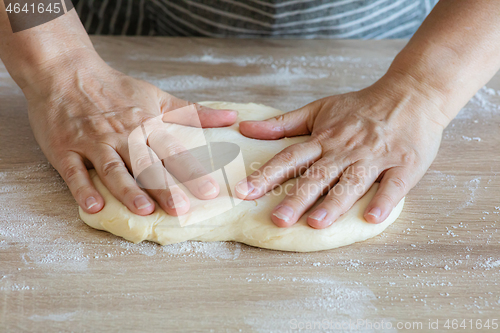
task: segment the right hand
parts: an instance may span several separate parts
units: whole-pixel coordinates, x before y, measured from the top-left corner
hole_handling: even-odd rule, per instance
[[[153,199],[170,215],[183,215],[189,210],[189,199],[177,185],[166,189],[144,190],[139,187],[130,172],[132,168],[129,154],[128,141],[129,134],[140,125],[170,111],[193,104],[175,97],[144,81],[127,76],[111,68],[93,51],[84,50],[74,54],[66,54],[45,66],[23,90],[28,101],[29,119],[36,139],[49,161],[63,177],[74,197],[83,210],[88,213],[96,213],[104,207],[104,200],[91,181],[87,169],[93,167],[108,190],[132,212],[139,215],[148,215],[156,209]],[[237,112],[228,110],[216,110],[194,104],[202,127],[216,127],[232,125],[236,120]],[[199,199],[214,199],[220,190],[217,183],[210,175],[204,175],[185,186]],[[177,153],[183,149],[178,143],[163,141],[159,148],[166,151],[156,153],[165,157],[165,152]]]

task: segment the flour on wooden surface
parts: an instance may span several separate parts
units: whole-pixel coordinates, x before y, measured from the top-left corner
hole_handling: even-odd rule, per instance
[[[241,244],[234,242],[206,242],[189,241],[180,243],[162,246],[163,252],[172,255],[178,256],[180,255],[188,257],[208,257],[216,260],[221,259],[233,260],[238,258],[241,252]]]
[[[27,266],[33,265],[43,266],[52,271],[79,271],[86,270],[89,260],[101,259],[130,254],[138,254],[148,256],[163,255],[182,257],[203,257],[218,260],[230,260],[238,258],[241,251],[241,245],[237,243],[221,242],[206,243],[200,242],[187,242],[162,247],[154,243],[144,242],[140,244],[134,244],[112,236],[108,243],[117,246],[107,253],[84,253],[83,249],[89,246],[84,244],[73,241],[71,235],[87,228],[78,217],[75,203],[75,213],[60,217],[55,214],[51,216],[31,209],[31,203],[39,198],[63,191],[70,195],[62,179],[53,172],[49,172],[52,168],[49,164],[19,168],[14,171],[0,172],[0,203],[2,203],[0,210],[0,249],[22,246],[19,262]],[[50,182],[40,180],[42,174],[46,176],[52,174]],[[68,197],[70,202],[74,203],[72,198]]]
[[[232,64],[243,67],[251,65],[257,65],[261,66],[270,65],[285,65],[298,66],[323,67],[327,67],[336,63],[360,63],[364,60],[360,57],[354,57],[335,55],[325,55],[327,56],[316,55],[292,56],[280,58],[276,58],[266,55],[239,56],[235,55],[228,56],[220,54],[216,54],[210,49],[199,55],[188,55],[180,57],[167,57],[150,55],[139,52],[135,53],[131,52],[128,56],[128,59],[136,61],[153,61],[168,62],[189,63],[214,65],[225,64]],[[391,61],[391,58],[384,58],[385,61]]]
[[[497,221],[500,213],[500,206],[484,207],[478,204],[491,180],[485,175],[461,179],[454,175],[431,171],[428,175],[429,195],[423,199],[431,205],[439,205],[445,199],[433,195],[433,188],[444,188],[461,196],[457,204],[441,206],[450,210],[436,215],[436,225],[421,226],[415,213],[411,224],[396,226],[392,233],[380,236],[386,246],[364,246],[360,252],[349,249],[335,251],[318,261],[316,254],[282,254],[278,252],[269,252],[269,257],[260,255],[261,250],[234,243],[219,242],[213,243],[189,242],[161,247],[151,243],[133,244],[109,235],[87,229],[77,216],[75,202],[75,213],[63,216],[54,201],[54,214],[44,214],[31,208],[31,203],[39,196],[50,196],[63,191],[70,195],[63,181],[52,172],[50,181],[41,182],[39,176],[52,169],[47,163],[11,171],[0,172],[0,251],[19,252],[19,269],[36,269],[46,274],[66,272],[90,273],[95,264],[106,264],[106,260],[120,262],[132,255],[144,256],[144,260],[159,262],[171,260],[183,260],[188,264],[206,259],[231,274],[233,267],[224,266],[229,263],[242,270],[247,269],[250,259],[270,258],[277,261],[276,266],[267,268],[275,274],[287,268],[297,265],[310,268],[310,275],[318,277],[310,280],[302,275],[242,274],[227,280],[241,279],[250,291],[254,286],[278,296],[270,300],[249,300],[246,304],[250,310],[244,322],[255,331],[266,332],[287,327],[291,314],[324,320],[326,314],[338,319],[346,319],[361,316],[376,318],[383,309],[381,304],[395,308],[410,298],[416,308],[432,311],[443,306],[441,300],[429,298],[426,293],[438,291],[443,299],[449,299],[449,310],[464,307],[476,313],[498,309],[500,302],[497,295],[482,291],[471,295],[465,305],[455,305],[455,291],[462,281],[474,281],[481,287],[495,288],[491,281],[496,281],[500,275],[500,256],[478,254],[480,247],[468,246],[473,228],[479,229],[479,235],[485,244],[498,241]],[[231,64],[238,66],[256,66],[258,73],[247,76],[228,73],[222,77],[204,77],[197,75],[182,75],[170,77],[158,74],[130,73],[151,82],[172,93],[188,93],[201,98],[213,97],[212,89],[223,90],[222,96],[241,98],[241,94],[231,95],[230,87],[236,90],[278,89],[291,84],[309,90],[303,95],[311,97],[314,80],[327,79],[333,82],[349,75],[357,75],[362,79],[376,80],[390,62],[389,58],[367,63],[361,62],[359,58],[339,57],[288,57],[277,59],[270,57],[228,57],[211,54],[197,56],[155,59],[161,61],[202,63],[208,65]],[[484,86],[458,116],[458,120],[486,121],[500,110],[500,92]],[[39,283],[27,284],[13,272],[4,272],[0,267],[0,291],[31,294],[44,286]],[[72,320],[72,312],[46,314],[37,313],[28,318],[33,321]],[[455,225],[446,224],[446,218],[454,214],[469,213],[476,210],[479,221],[465,221]],[[465,145],[478,146],[486,143],[481,133],[465,133],[456,137]],[[276,101],[276,107],[289,110],[311,101],[301,96],[292,96],[289,101]],[[96,232],[96,245],[72,241],[72,235],[79,232]],[[292,282],[292,292],[297,296],[279,299],[283,281]],[[331,94],[356,90],[364,87],[339,84],[331,88]],[[271,307],[282,309],[282,315],[266,316],[265,309]],[[436,259],[434,253],[440,253],[445,246],[458,249]],[[391,254],[394,258],[382,260],[373,259],[378,253]],[[130,298],[145,299],[149,296],[134,291],[130,293]],[[434,238],[424,234],[431,229],[443,234]],[[356,74],[351,71],[367,67],[370,74]],[[371,290],[375,286],[382,287],[376,296]],[[345,70],[336,70],[336,63],[341,63]],[[353,281],[339,281],[340,275]],[[323,277],[334,271],[335,278]],[[428,212],[417,212],[428,217]],[[362,286],[356,279],[365,281]],[[486,273],[490,278],[484,279]]]
[[[32,315],[28,318],[29,320],[38,322],[45,321],[49,321],[62,322],[70,320],[73,317],[77,314],[77,311],[73,312],[61,313],[47,314],[49,315],[37,315],[39,314]]]
[[[62,191],[66,191],[66,186],[62,180],[56,176],[53,182],[42,182],[41,177],[46,174],[51,168],[49,164],[38,164],[40,165],[18,168],[14,171],[0,172],[0,179],[4,179],[0,187],[0,219],[1,223],[0,234],[4,247],[14,247],[21,252],[19,260],[20,266],[40,265],[47,266],[53,271],[63,270],[78,271],[85,270],[89,259],[83,253],[82,244],[72,241],[71,233],[72,227],[75,223],[81,223],[76,215],[69,219],[64,219],[34,210],[31,204],[42,197],[46,197]],[[54,207],[55,212],[59,207]]]
[[[265,274],[250,274],[247,280],[250,289],[253,284],[266,283],[269,289],[276,293],[274,299],[263,301],[264,300],[248,301],[247,306],[249,314],[245,317],[245,323],[250,326],[253,331],[260,332],[267,332],[277,330],[286,330],[291,328],[294,322],[321,322],[326,319],[332,322],[346,322],[369,318],[374,321],[389,320],[380,318],[373,303],[377,299],[372,291],[360,283],[354,281],[348,282],[340,281],[327,277],[304,278],[300,277],[280,276]],[[270,308],[280,310],[271,317],[267,314],[265,310]],[[362,328],[350,330],[354,332],[362,332]],[[278,295],[289,295],[286,299]],[[281,291],[282,287],[287,289]]]
[[[475,94],[469,102],[469,104],[464,107],[457,116],[456,119],[464,119],[473,120],[477,121],[477,119],[488,117],[489,118],[492,114],[496,114],[500,112],[500,92],[486,86],[484,86]]]
[[[316,82],[327,79],[333,83],[328,86],[327,94],[338,94],[361,89],[366,86],[348,86],[346,78],[353,76],[373,82],[382,76],[392,59],[388,57],[373,58],[369,63],[365,62],[359,57],[324,55],[285,56],[281,57],[265,56],[227,56],[208,51],[199,55],[188,55],[180,57],[171,57],[155,56],[133,53],[128,57],[133,61],[156,61],[168,63],[190,64],[203,64],[209,66],[225,65],[224,69],[217,71],[217,76],[202,76],[197,74],[172,76],[156,73],[155,74],[135,71],[130,71],[126,74],[148,81],[163,90],[183,98],[190,99],[194,96],[200,100],[214,100],[214,89],[219,99],[237,102],[254,102],[265,103],[286,111],[295,109],[313,101],[310,96],[318,94],[317,98],[326,97],[325,92],[318,92]],[[304,94],[291,94],[284,91],[288,98],[264,100],[259,101],[251,100],[241,100],[241,91],[247,91],[269,89],[279,91],[290,85]],[[226,65],[233,65],[237,67],[251,67],[256,69],[250,74],[241,75],[238,70],[228,70]]]

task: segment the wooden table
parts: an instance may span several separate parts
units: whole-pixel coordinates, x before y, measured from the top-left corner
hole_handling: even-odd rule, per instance
[[[34,140],[28,123],[25,98],[2,66],[0,76],[0,331],[121,331],[155,330],[189,332],[255,332],[286,331],[319,323],[333,329],[363,320],[375,327],[412,327],[409,331],[429,331],[429,321],[443,330],[447,319],[472,320],[473,329],[458,329],[462,332],[476,331],[476,322],[490,320],[500,320],[500,163],[500,75],[496,76],[469,104],[446,130],[439,155],[424,178],[409,194],[403,214],[384,234],[368,241],[339,249],[307,254],[270,251],[233,243],[189,243],[162,247],[152,243],[134,245],[109,234],[88,228],[78,217],[77,205],[63,181],[48,163]],[[405,41],[275,41],[94,37],[94,42],[98,51],[110,65],[132,76],[147,80],[179,97],[195,101],[212,100],[264,103],[287,111],[321,97],[364,88],[382,75]],[[361,322],[351,328],[351,332],[364,331]]]

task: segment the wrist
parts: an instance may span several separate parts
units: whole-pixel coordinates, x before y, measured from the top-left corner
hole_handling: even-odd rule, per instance
[[[95,52],[94,48],[79,19],[75,11],[73,10],[54,20],[31,29],[26,30],[14,33],[5,27],[6,22],[2,22],[2,35],[0,35],[0,55],[4,64],[14,80],[23,89],[37,81],[37,77],[45,74],[48,68],[52,67],[63,59],[69,58],[82,52],[87,53]]]
[[[31,72],[20,86],[24,94],[28,100],[50,96],[54,99],[59,98],[71,90],[78,89],[88,76],[89,73],[96,73],[103,74],[108,70],[112,70],[100,57],[93,49],[82,48],[66,52],[51,59]]]
[[[450,91],[435,83],[425,78],[426,76],[417,67],[407,66],[401,66],[395,61],[385,75],[379,80],[379,84],[382,84],[394,94],[398,95],[410,101],[415,106],[410,109],[420,113],[418,114],[424,116],[444,128],[450,123],[462,107],[450,102]],[[430,73],[429,76],[434,76]]]
[[[446,125],[451,121],[473,96],[480,87],[486,82],[479,71],[474,68],[474,61],[468,59],[464,60],[462,55],[451,47],[432,42],[412,39],[409,43],[395,58],[385,76],[390,80],[400,82],[402,86],[413,91],[435,103],[442,115],[447,118]]]
[[[368,89],[372,90],[373,96],[387,98],[392,100],[393,106],[386,110],[392,113],[385,117],[390,120],[392,114],[397,114],[397,118],[407,119],[407,121],[415,121],[428,120],[443,130],[453,118],[448,115],[445,96],[440,92],[422,82],[419,82],[415,77],[408,73],[395,70],[389,70],[386,74],[371,86]]]

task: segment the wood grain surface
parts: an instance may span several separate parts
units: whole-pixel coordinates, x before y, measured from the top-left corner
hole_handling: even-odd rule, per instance
[[[492,319],[500,320],[500,153],[500,78],[499,74],[479,92],[445,131],[439,155],[421,182],[409,193],[402,216],[381,235],[363,243],[324,252],[303,254],[264,250],[233,243],[188,243],[162,247],[153,243],[133,244],[106,233],[91,229],[79,219],[77,206],[65,184],[40,151],[30,130],[25,99],[2,65],[0,74],[0,332],[98,331],[237,332],[281,332],[316,324],[316,329],[304,331],[334,331],[342,325],[348,332],[411,331],[479,331],[477,323],[489,321],[490,328],[480,331],[492,332]],[[285,110],[291,110],[321,97],[361,89],[382,75],[406,41],[280,41],[94,37],[95,48],[111,66],[132,76],[146,80],[179,97],[194,101],[215,100],[262,103]],[[467,328],[451,329],[452,319],[467,320]],[[431,330],[428,323],[438,321],[439,330]],[[443,327],[449,318],[450,330]]]

